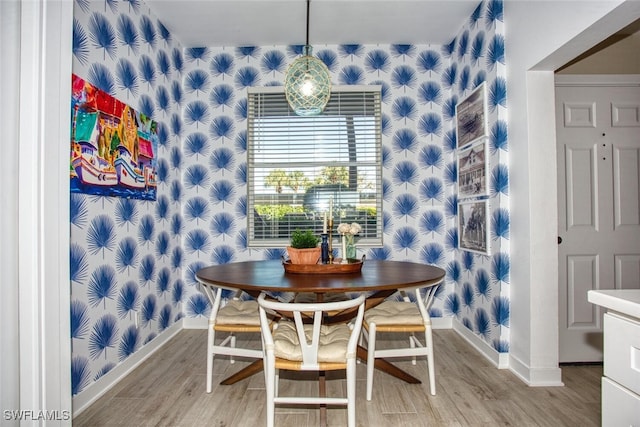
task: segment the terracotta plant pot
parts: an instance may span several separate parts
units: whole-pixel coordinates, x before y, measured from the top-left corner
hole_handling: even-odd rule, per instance
[[[314,248],[298,249],[288,246],[287,249],[291,264],[317,264],[321,256],[321,248],[319,247]]]

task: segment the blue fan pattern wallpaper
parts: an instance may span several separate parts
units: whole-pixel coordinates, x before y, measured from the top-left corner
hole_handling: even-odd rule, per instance
[[[158,189],[156,202],[71,194],[71,315],[73,395],[82,391],[182,318],[207,318],[210,307],[194,278],[195,271],[206,265],[260,259],[279,259],[285,249],[249,249],[246,236],[246,141],[247,87],[282,85],[287,67],[302,51],[302,46],[274,46],[182,48],[142,0],[74,1],[73,73],[158,121]],[[509,352],[509,200],[506,90],[502,1],[483,1],[447,45],[314,45],[314,53],[329,67],[334,85],[382,85],[383,143],[384,247],[364,250],[368,259],[406,260],[438,265],[447,271],[446,284],[439,291],[430,313],[435,317],[453,317],[499,353]],[[488,95],[491,256],[458,250],[457,226],[455,105],[481,83],[486,82]]]

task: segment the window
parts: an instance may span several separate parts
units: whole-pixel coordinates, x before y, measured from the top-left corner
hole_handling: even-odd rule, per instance
[[[358,237],[358,245],[382,246],[381,118],[380,86],[348,86],[334,88],[328,104],[321,115],[308,117],[296,116],[289,107],[282,87],[250,88],[248,95],[248,118],[247,147],[248,159],[247,178],[248,246],[253,247],[283,247],[288,245],[291,232],[296,229],[310,229],[319,235],[323,228],[324,216],[328,215],[330,202],[333,206],[334,230],[342,222],[357,222],[363,227]]]

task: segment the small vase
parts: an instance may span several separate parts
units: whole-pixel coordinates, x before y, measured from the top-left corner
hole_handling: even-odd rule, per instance
[[[346,248],[346,258],[349,259],[356,259],[357,255],[356,247],[355,244],[351,243],[347,243]]]
[[[329,262],[329,251],[328,238],[328,234],[324,233],[320,235],[322,240],[321,243],[321,260],[322,264],[328,264]]]
[[[348,260],[351,259],[356,259],[357,254],[354,240],[354,236],[352,235],[346,234],[345,237],[344,253],[343,254],[344,258]]]

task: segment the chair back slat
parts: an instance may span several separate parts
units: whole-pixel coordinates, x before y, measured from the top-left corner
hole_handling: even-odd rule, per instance
[[[320,329],[322,322],[322,311],[314,311],[313,314],[312,333],[310,339],[307,338],[307,334],[308,328],[305,328],[305,323],[301,311],[294,311],[293,313],[298,339],[301,349],[303,366],[317,368],[318,362],[318,357],[320,338]]]
[[[355,357],[356,350],[364,312],[364,305],[365,295],[361,295],[354,299],[342,301],[322,303],[285,303],[266,299],[266,295],[262,294],[258,299],[262,324],[266,322],[267,310],[272,310],[281,313],[292,313],[292,320],[296,330],[297,341],[302,359],[301,370],[313,370],[318,369],[322,332],[326,333],[333,328],[347,328],[346,324],[329,326],[323,324],[329,312],[336,312],[355,307],[359,307],[355,317],[351,324],[351,329],[345,355],[349,357]],[[274,336],[270,328],[262,327],[262,332],[265,351],[269,352],[274,350]]]

